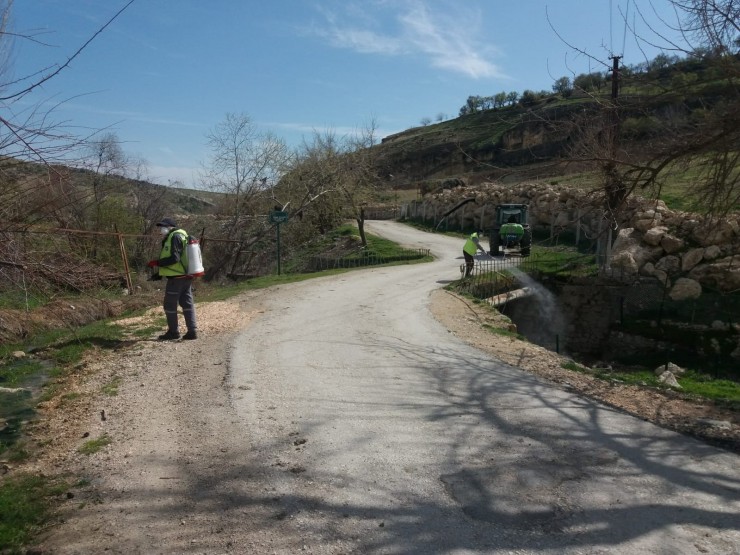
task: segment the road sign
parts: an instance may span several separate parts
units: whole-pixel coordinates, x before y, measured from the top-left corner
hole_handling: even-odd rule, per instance
[[[282,223],[287,222],[288,218],[288,213],[284,211],[274,211],[269,214],[269,223]]]

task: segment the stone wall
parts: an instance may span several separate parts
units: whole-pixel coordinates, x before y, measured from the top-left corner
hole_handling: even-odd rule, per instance
[[[663,201],[651,201],[635,196],[629,198],[617,217],[605,211],[602,193],[575,188],[538,183],[522,183],[514,186],[489,183],[473,186],[463,186],[444,190],[403,206],[400,217],[425,221],[449,230],[486,230],[492,227],[496,205],[506,203],[523,203],[529,206],[530,225],[535,229],[547,229],[553,234],[572,232],[579,240],[605,238],[608,265],[628,280],[645,276],[654,278],[667,289],[672,300],[697,298],[705,288],[725,293],[740,292],[740,214],[736,213],[724,218],[710,219],[694,214],[670,210]],[[474,199],[450,214],[443,220],[444,214],[465,198]]]
[[[704,306],[710,310],[705,314],[700,314],[700,307],[711,303],[693,300],[675,301],[670,299],[658,281],[652,278],[641,277],[631,284],[618,284],[607,277],[593,279],[579,278],[566,283],[553,283],[549,285],[555,299],[555,310],[545,310],[547,304],[534,295],[507,303],[500,310],[516,324],[518,331],[534,343],[589,362],[598,361],[606,364],[627,359],[658,363],[668,360],[677,361],[696,367],[698,359],[712,365],[734,366],[740,358],[740,324],[727,322],[733,319],[730,308]],[[692,317],[675,320],[677,306],[689,309]],[[634,332],[636,323],[654,331],[644,336]]]

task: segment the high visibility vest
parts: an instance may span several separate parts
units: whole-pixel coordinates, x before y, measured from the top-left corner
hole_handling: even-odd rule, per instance
[[[172,238],[176,233],[182,238],[183,248],[179,261],[169,266],[159,266],[159,275],[165,277],[182,276],[187,274],[186,268],[188,264],[187,257],[187,242],[188,236],[187,232],[182,229],[176,229],[168,234],[163,243],[159,259],[169,258],[172,254]]]
[[[469,236],[463,248],[464,252],[471,255],[475,255],[478,250],[478,248],[474,239],[478,239],[478,233],[474,233]]]

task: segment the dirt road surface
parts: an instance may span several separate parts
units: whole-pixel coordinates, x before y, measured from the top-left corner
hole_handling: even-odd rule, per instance
[[[740,466],[738,456],[660,427],[574,393],[570,388],[524,371],[467,344],[431,315],[430,300],[447,281],[458,278],[462,241],[421,232],[390,222],[371,222],[370,231],[413,247],[431,248],[437,259],[433,263],[362,270],[243,295],[234,301],[200,305],[201,339],[189,342],[143,341],[122,356],[108,356],[79,371],[77,412],[49,405],[48,428],[56,433],[40,466],[85,477],[37,548],[38,553],[204,554],[381,553],[405,554],[552,553],[737,554],[740,543]],[[92,456],[77,452],[86,439],[107,435],[112,443]],[[100,387],[116,383],[116,396],[100,396]]]

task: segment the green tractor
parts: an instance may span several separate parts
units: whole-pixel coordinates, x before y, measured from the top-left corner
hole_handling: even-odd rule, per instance
[[[531,230],[528,222],[527,205],[521,204],[504,204],[496,206],[495,222],[490,231],[490,255],[495,256],[504,256],[508,250],[517,249],[521,257],[526,257],[530,255],[532,240]]]

